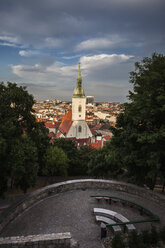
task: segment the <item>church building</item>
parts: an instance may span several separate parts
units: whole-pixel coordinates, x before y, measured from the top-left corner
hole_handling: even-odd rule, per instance
[[[59,128],[59,132],[58,132],[56,137],[58,138],[62,137],[67,138],[72,138],[77,140],[84,141],[90,137],[92,137],[92,134],[85,119],[86,117],[86,99],[83,87],[82,86],[82,80],[80,66],[80,62],[78,65],[77,85],[74,90],[72,98],[72,110],[71,110],[65,115]]]

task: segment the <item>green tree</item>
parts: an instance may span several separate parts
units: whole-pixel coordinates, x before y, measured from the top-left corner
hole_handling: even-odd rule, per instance
[[[55,176],[53,175],[60,176],[66,176],[67,174],[67,169],[68,159],[66,154],[62,149],[52,145],[47,149],[44,159],[45,157],[45,167],[43,169],[43,174],[50,176]]]
[[[150,239],[151,241],[150,240],[151,245],[156,246],[159,240],[159,235],[155,226],[152,226],[151,229],[151,234]]]
[[[130,73],[130,81],[133,85],[133,91],[129,91],[129,103],[124,104],[124,112],[120,114],[117,120],[116,128],[111,128],[114,135],[111,141],[111,149],[115,155],[111,159],[115,158],[117,166],[125,167],[128,172],[128,176],[131,181],[140,185],[146,184],[153,190],[158,176],[161,174],[164,180],[165,176],[165,149],[164,151],[165,143],[165,57],[160,54],[153,54],[151,58],[144,58],[141,63],[135,63],[135,71]]]
[[[36,127],[31,130],[30,136],[35,144],[37,148],[38,160],[39,167],[39,171],[38,174],[41,175],[45,164],[44,158],[47,148],[51,145],[50,143],[50,139],[48,135],[49,132],[47,128],[45,128],[44,123],[43,123],[39,122],[41,123],[36,123]]]
[[[117,164],[116,161],[118,161],[118,155],[113,151],[113,147],[110,142],[106,142],[106,144],[101,148],[95,151],[91,157],[88,163],[88,171],[89,175],[97,177],[111,177],[116,178],[120,173],[121,175],[122,171],[120,164],[121,163]],[[115,156],[117,156],[117,159],[115,159]]]
[[[163,227],[159,230],[159,239],[163,242],[165,243],[165,226]]]
[[[138,235],[137,231],[133,230],[133,231],[129,233],[128,238],[128,247],[131,248],[143,248],[144,246],[143,247],[143,242],[140,235]]]
[[[33,96],[29,94],[25,87],[19,86],[15,83],[4,84],[3,81],[0,85],[0,160],[1,158],[0,167],[0,196],[7,190],[7,185],[8,179],[12,178],[11,172],[13,172],[13,165],[15,161],[11,164],[12,158],[17,160],[18,158],[17,154],[13,155],[13,148],[16,144],[18,148],[18,142],[23,145],[23,146],[18,149],[18,153],[23,154],[25,149],[26,151],[25,145],[23,140],[23,136],[27,135],[28,144],[31,143],[34,150],[37,148],[37,153],[39,164],[42,159],[46,150],[46,145],[49,143],[44,144],[44,150],[42,147],[41,143],[38,143],[44,139],[48,141],[46,128],[43,127],[42,124],[36,123],[34,113],[33,107],[34,101]],[[17,179],[15,183],[23,189],[22,183],[20,180],[20,186]],[[33,179],[28,181],[33,184]],[[33,186],[28,183],[27,182],[28,187]],[[32,178],[34,173],[32,168]],[[26,176],[29,177],[29,174]],[[25,182],[26,185],[26,179]]]
[[[7,177],[8,171],[5,164],[5,158],[7,155],[7,145],[5,140],[1,135],[0,133],[0,195],[4,195],[3,194],[7,189]]]
[[[11,148],[10,156],[9,160],[10,170],[10,176],[12,181],[15,186],[21,188],[25,194],[29,187],[34,186],[36,181],[38,170],[38,164],[37,162],[38,158],[37,154],[37,150],[34,143],[33,142],[28,136],[22,136],[21,138],[14,141]]]
[[[143,230],[142,232],[141,230],[140,236],[143,243],[148,247],[150,247],[151,240],[151,236],[149,230]]]
[[[88,166],[91,160],[93,159],[97,152],[98,151],[90,146],[84,145],[86,146],[81,146],[79,150],[78,151],[78,163],[76,169],[77,167],[77,174],[83,176],[88,175]]]
[[[105,158],[105,153],[104,155],[103,149],[99,148],[101,149],[99,149],[95,152],[94,156],[92,156],[88,163],[88,173],[90,176],[99,177],[105,177],[103,176],[107,175],[107,170]]]
[[[75,142],[69,139],[59,138],[54,140],[54,146],[58,146],[57,147],[62,149],[66,154],[68,159],[68,173],[70,176],[74,176],[77,175],[78,171],[79,162],[78,155],[78,151]]]
[[[115,234],[112,240],[112,248],[125,248],[125,245],[123,237],[120,233],[115,233]]]

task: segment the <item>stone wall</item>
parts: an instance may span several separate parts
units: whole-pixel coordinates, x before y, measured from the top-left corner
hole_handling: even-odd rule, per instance
[[[12,206],[3,213],[0,218],[0,233],[6,225],[33,204],[40,200],[45,198],[54,194],[65,192],[70,190],[83,189],[99,189],[114,190],[126,192],[135,195],[137,195],[143,198],[156,202],[161,205],[165,205],[165,197],[156,193],[134,185],[116,181],[111,180],[89,179],[83,179],[79,180],[75,180],[67,181],[60,183],[53,184],[40,189],[32,193],[28,196],[22,201]]]
[[[25,236],[10,237],[0,238],[0,248],[25,248],[23,247],[30,248],[61,248],[65,247],[66,248],[70,248],[71,246],[71,235],[68,231],[68,233],[59,233],[55,234],[55,233],[50,234],[36,235],[31,235],[24,237]]]

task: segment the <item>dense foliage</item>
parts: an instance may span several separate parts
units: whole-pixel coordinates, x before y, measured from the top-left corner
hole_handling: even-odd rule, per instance
[[[50,176],[55,176],[53,175],[60,176],[67,176],[67,166],[68,160],[67,156],[64,151],[56,146],[49,146],[46,151],[44,159],[45,161],[45,165],[43,169],[43,174]]]
[[[113,136],[111,140],[102,149],[96,150],[89,146],[85,146],[77,148],[74,141],[67,139],[55,139],[53,145],[49,141],[48,132],[43,123],[37,123],[34,116],[32,107],[34,103],[34,99],[27,91],[25,87],[19,87],[14,83],[9,83],[6,85],[0,82],[0,195],[4,193],[7,189],[9,182],[13,185],[20,188],[25,192],[29,187],[34,185],[36,180],[37,175],[53,175],[86,176],[88,175],[96,177],[118,177],[123,175],[131,182],[141,185],[147,184],[153,190],[158,176],[165,185],[165,117],[165,56],[158,54],[153,54],[151,58],[144,58],[141,63],[135,63],[135,71],[130,73],[130,81],[133,85],[133,91],[129,91],[129,102],[123,105],[123,112],[118,116],[116,128],[112,128]]]
[[[116,233],[113,238],[111,242],[111,247],[114,248],[126,248],[124,247],[133,248],[154,248],[161,247],[163,248],[165,244],[165,227],[160,228],[160,230],[158,230],[153,226],[152,225],[151,230],[144,230],[139,233],[138,234],[135,230],[129,233],[129,235],[126,234]]]
[[[144,58],[141,63],[135,63],[135,71],[130,73],[130,81],[133,85],[133,91],[129,91],[129,103],[125,103],[123,107],[124,111],[118,116],[116,128],[112,128],[113,136],[110,143],[108,145],[108,149],[104,148],[98,155],[98,159],[94,158],[93,168],[91,164],[91,170],[95,174],[99,175],[114,174],[119,174],[123,171],[130,182],[140,185],[146,184],[153,190],[158,177],[165,183],[165,103],[165,56],[158,54],[153,54],[151,58]],[[106,153],[102,152],[106,149]]]
[[[58,147],[62,149],[65,153],[67,155],[68,161],[68,165],[67,163],[68,169],[68,175],[71,176],[84,176],[88,175],[88,167],[89,163],[97,152],[96,150],[89,146],[83,146],[78,149],[77,148],[75,142],[69,139],[59,138],[60,139],[55,139],[53,145]]]
[[[17,84],[9,82],[7,85],[2,82],[0,85],[0,196],[8,189],[10,183],[11,188],[14,186],[19,188],[26,192],[29,187],[34,186],[38,175],[57,176],[64,176],[69,175],[73,176],[78,175],[87,175],[88,167],[88,163],[94,151],[91,147],[83,147],[78,150],[75,144],[72,140],[56,139],[52,145],[49,141],[48,132],[43,123],[37,123],[33,113],[33,108],[34,101],[33,96],[28,93],[25,87],[19,87]]]
[[[44,154],[49,143],[49,140],[46,129],[42,123],[37,123],[34,116],[32,107],[34,103],[33,97],[27,92],[25,87],[19,87],[14,83],[8,83],[6,86],[4,83],[0,83],[0,196],[7,190],[8,183],[10,179],[12,185],[21,188],[25,192],[31,186],[35,184],[37,173],[38,175],[38,169],[42,164]]]
[[[141,63],[136,63],[135,71],[130,73],[130,80],[134,87],[134,91],[129,93],[129,97],[130,103],[125,104],[125,111],[119,117],[117,123],[117,128],[113,130],[114,136],[112,140],[112,148],[118,153],[118,157],[117,161],[122,162],[127,169],[129,178],[134,182],[141,185],[146,184],[152,189],[154,188],[157,176],[161,175],[164,181],[165,173],[165,149],[164,151],[165,143],[165,57],[162,55],[153,54],[152,58],[144,58]]]

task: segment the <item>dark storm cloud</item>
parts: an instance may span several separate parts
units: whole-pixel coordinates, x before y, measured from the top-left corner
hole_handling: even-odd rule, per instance
[[[58,1],[50,0],[30,0],[26,1],[18,0],[1,0],[1,5],[0,12],[1,20],[0,25],[1,35],[12,35],[18,38],[18,42],[36,47],[59,47],[66,50],[73,46],[77,43],[92,38],[107,37],[117,34],[125,39],[126,43],[131,42],[131,44],[141,43],[141,47],[150,47],[155,50],[158,46],[163,48],[163,46],[165,35],[165,17],[164,13],[165,9],[165,1],[163,0],[112,0],[85,0],[81,1],[69,0],[62,0]]]

